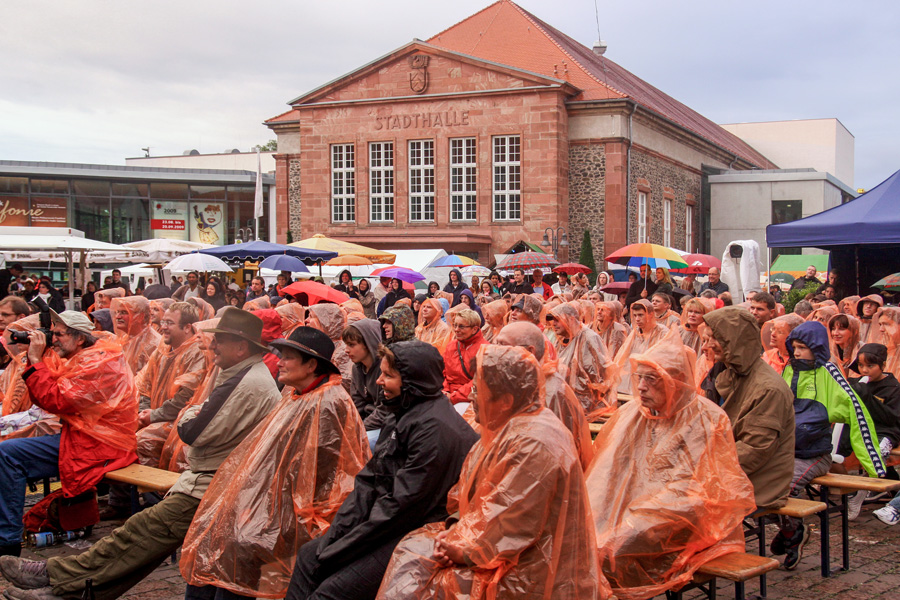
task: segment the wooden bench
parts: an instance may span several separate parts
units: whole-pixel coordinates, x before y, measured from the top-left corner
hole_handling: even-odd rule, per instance
[[[755,527],[744,527],[745,539],[751,539],[756,536],[758,543],[758,553],[759,557],[765,557],[767,552],[767,544],[765,526],[766,517],[771,515],[778,516],[785,516],[797,518],[804,518],[818,514],[821,520],[826,518],[827,504],[821,502],[789,497],[786,504],[782,507],[777,509],[767,509],[756,512],[749,516],[756,521]],[[760,593],[762,597],[766,597],[767,585],[764,572],[760,577]],[[823,537],[822,541],[823,547],[828,543]]]
[[[841,521],[842,564],[841,570],[848,571],[850,566],[849,547],[849,539],[848,496],[859,491],[867,491],[877,493],[892,492],[900,488],[900,481],[841,474],[831,473],[813,479],[809,484],[819,486],[818,491],[807,485],[807,492],[811,498],[818,494],[821,501],[827,505],[826,511],[820,515],[821,519],[821,535],[823,540],[822,551],[822,577],[828,577],[831,573],[829,536],[830,536],[830,519],[832,515],[840,515]],[[840,494],[840,502],[835,502],[829,498],[830,490]]]
[[[139,496],[143,493],[150,492],[165,494],[175,483],[181,474],[165,470],[137,464],[133,464],[123,468],[108,472],[104,477],[104,481],[128,485],[131,486],[131,505],[132,515],[141,510]]]
[[[691,583],[676,592],[667,592],[666,597],[675,600],[680,600],[684,592],[694,589],[700,589],[710,600],[716,600],[716,579],[720,578],[735,582],[735,600],[745,600],[745,589],[744,584],[747,580],[757,577],[764,577],[767,572],[777,569],[780,563],[772,558],[736,552],[713,559],[701,566],[696,572]]]

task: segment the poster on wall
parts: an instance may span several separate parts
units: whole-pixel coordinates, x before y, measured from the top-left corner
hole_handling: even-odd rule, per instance
[[[225,217],[225,205],[221,202],[192,202],[190,206],[190,241],[208,244],[221,245],[225,244],[225,233],[224,229]]]
[[[187,203],[181,202],[154,201],[152,203],[151,228],[151,237],[155,238],[179,240],[188,240],[187,220],[188,208]]]
[[[31,202],[31,225],[38,227],[67,227],[68,205],[67,199],[63,198],[41,197],[32,197]]]
[[[67,217],[68,213],[67,198],[50,198],[32,197],[30,209],[27,197],[15,196],[0,196],[0,226],[9,226],[68,227]]]

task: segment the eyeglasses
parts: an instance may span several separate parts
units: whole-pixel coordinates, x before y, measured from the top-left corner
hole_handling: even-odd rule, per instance
[[[455,329],[464,329],[476,327],[472,325],[462,324],[453,324],[452,328]]]
[[[160,325],[163,326],[168,327],[172,327],[177,325],[176,321],[172,320],[164,319],[160,321]]]
[[[633,375],[635,382],[639,383],[642,381],[646,382],[649,386],[653,387],[657,386],[660,382],[660,376],[653,374],[635,374]]]

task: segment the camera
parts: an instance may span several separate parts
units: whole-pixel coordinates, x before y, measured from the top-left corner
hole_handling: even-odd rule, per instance
[[[37,330],[43,332],[47,339],[48,347],[52,342],[53,333],[51,329],[52,322],[51,315],[51,311],[48,305],[40,297],[36,297],[30,302],[39,308],[39,322],[40,326]],[[17,344],[30,344],[29,332],[19,332],[10,330],[10,334],[11,342]]]

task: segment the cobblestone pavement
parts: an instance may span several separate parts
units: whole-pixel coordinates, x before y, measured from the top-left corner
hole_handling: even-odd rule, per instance
[[[833,598],[843,600],[896,600],[900,587],[900,526],[885,526],[872,515],[872,510],[883,504],[867,504],[859,518],[850,525],[851,568],[848,572],[837,571],[828,579],[820,576],[820,542],[818,519],[810,518],[805,521],[812,526],[812,533],[799,566],[793,573],[780,569],[768,574],[768,598],[775,600],[825,600]],[[121,597],[145,600],[181,600],[184,595],[185,584],[176,566],[168,559],[147,578]],[[64,545],[34,550],[30,549],[23,550],[23,557],[36,559],[75,554],[81,550]],[[832,520],[831,550],[833,569],[839,567],[841,556],[839,519]],[[96,540],[110,532],[118,523],[102,522],[94,530],[91,540]],[[733,583],[720,581],[718,587],[718,598],[733,598]],[[747,597],[752,598],[759,593],[758,580],[752,580],[746,585]],[[684,598],[701,598],[702,594],[698,590],[684,593]],[[768,525],[767,537],[770,541],[778,529],[773,525]],[[748,553],[754,553],[756,549],[755,541],[748,544]],[[0,591],[9,585],[0,577]]]

